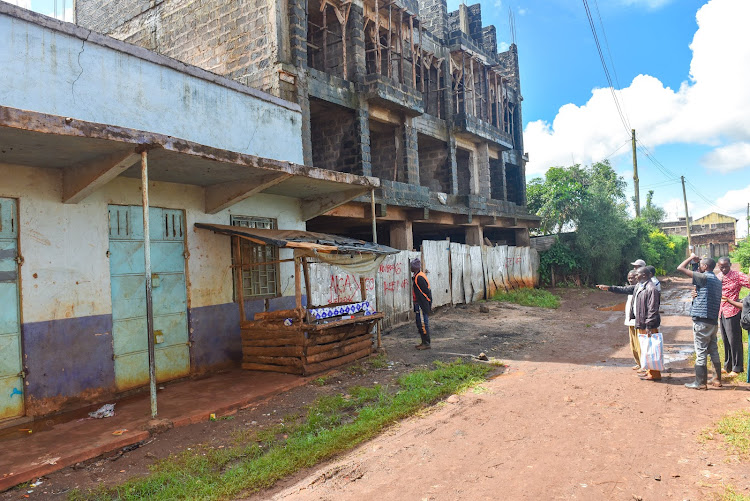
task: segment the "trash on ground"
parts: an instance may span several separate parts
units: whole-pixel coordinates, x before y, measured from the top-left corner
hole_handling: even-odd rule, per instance
[[[90,417],[98,419],[104,418],[113,417],[115,414],[114,410],[115,404],[105,404],[97,410],[89,413]]]
[[[116,436],[120,436],[129,430],[126,429],[120,429],[115,431],[111,434]]]

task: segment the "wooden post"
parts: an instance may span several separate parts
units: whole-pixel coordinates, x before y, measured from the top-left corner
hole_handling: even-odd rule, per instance
[[[328,7],[325,2],[323,5],[323,49],[323,71],[326,72],[327,70],[327,36],[328,32],[327,25],[327,13]]]
[[[375,0],[375,36],[376,52],[376,56],[377,74],[382,74],[382,58],[380,41],[379,32],[380,25],[379,8],[379,4],[378,0]]]
[[[399,21],[398,25],[399,37],[399,82],[403,84],[404,82],[404,51],[403,28],[403,12],[399,10]]]
[[[366,300],[366,279],[364,276],[360,276],[360,282],[361,300],[364,301]]]
[[[378,243],[377,234],[376,212],[375,207],[375,191],[373,188],[370,193],[371,203],[372,234],[373,243]],[[377,320],[377,341],[376,346],[379,351],[382,347],[382,343],[381,339],[382,335],[382,320]],[[375,308],[377,312],[379,307],[377,298],[378,292],[378,271],[376,271],[374,275],[375,293]]]
[[[143,150],[141,154],[142,207],[143,211],[144,253],[146,308],[148,355],[151,411],[151,416],[154,420],[157,416],[157,403],[156,386],[155,363],[155,348],[152,291],[151,261],[150,242],[148,168],[147,151]]]
[[[235,269],[236,296],[238,303],[240,315],[240,322],[246,321],[244,298],[244,286],[241,252],[241,245],[240,238],[234,235],[232,238]]]
[[[420,58],[419,62],[420,66],[420,74],[421,92],[423,93],[425,92],[424,69],[424,65],[425,61],[424,61],[423,38],[423,29],[421,19],[419,25],[419,48]]]
[[[302,308],[301,299],[301,288],[300,265],[300,258],[295,257],[294,266],[295,290],[295,306],[298,310]]]
[[[306,301],[307,309],[312,309],[312,302],[311,285],[309,263],[304,256],[302,259],[302,263],[304,278],[306,294]]]
[[[474,64],[473,57],[470,57],[469,60],[472,87],[471,92],[472,90],[472,106],[473,114],[476,118],[477,115],[476,104],[476,87],[475,83]]]
[[[387,41],[388,45],[387,52],[388,66],[387,73],[388,77],[392,77],[392,2],[389,2],[388,9],[388,32]]]
[[[414,40],[413,36],[414,32],[414,16],[410,14],[409,19],[409,33],[411,62],[412,84],[412,88],[416,90],[416,56],[414,48]]]
[[[462,50],[461,55],[461,77],[460,81],[461,87],[461,101],[463,105],[465,114],[467,113],[466,104],[466,89],[467,77],[465,69],[465,54]],[[459,113],[459,104],[457,98],[457,113]],[[458,87],[457,89],[457,95],[458,93]]]
[[[346,11],[344,14],[344,21],[341,25],[342,33],[342,44],[343,72],[342,72],[344,81],[348,79],[347,54],[347,29],[348,19],[351,7],[351,3],[346,7]]]

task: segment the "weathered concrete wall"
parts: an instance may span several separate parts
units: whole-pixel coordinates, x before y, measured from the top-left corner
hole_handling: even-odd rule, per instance
[[[114,392],[111,285],[108,256],[108,204],[141,205],[140,183],[138,179],[118,178],[76,205],[61,204],[61,172],[53,169],[0,165],[0,196],[19,199],[19,247],[25,261],[21,269],[21,284],[24,350],[24,363],[28,371],[26,392],[28,413],[34,415],[52,412],[72,403],[89,401]],[[151,206],[185,210],[186,219],[186,272],[192,372],[198,372],[239,361],[240,355],[239,314],[232,297],[231,246],[229,237],[193,228],[196,221],[229,224],[231,214],[276,218],[280,229],[305,229],[297,199],[261,194],[250,198],[214,215],[204,215],[204,193],[202,187],[156,182],[150,185]],[[285,297],[273,301],[272,309],[288,307],[294,300],[293,265],[281,263],[279,280]],[[250,310],[262,308],[262,300],[247,304]],[[293,257],[290,250],[281,250],[281,259]]]
[[[301,115],[298,106],[201,70],[186,66],[164,57],[66,23],[62,23],[6,4],[0,4],[0,64],[4,70],[3,83],[0,87],[0,103],[6,106],[164,134],[215,147],[279,160],[302,163]],[[42,82],[46,91],[39,93],[36,84]]]

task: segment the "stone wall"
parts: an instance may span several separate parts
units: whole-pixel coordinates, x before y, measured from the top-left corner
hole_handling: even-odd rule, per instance
[[[372,170],[372,175],[385,179],[405,183],[408,181],[405,165],[405,158],[403,146],[403,127],[395,127],[383,124],[370,122],[370,146]]]
[[[449,145],[444,142],[432,140],[420,134],[418,147],[419,159],[420,184],[434,192],[451,193],[451,162]]]
[[[162,1],[126,0],[97,1],[93,0],[76,0],[77,23],[82,26],[143,47],[181,61],[236,80],[254,88],[279,95],[278,84],[274,66],[279,57],[279,50],[274,26],[276,21],[273,12],[276,2],[272,0],[166,0]]]
[[[311,113],[311,138],[314,167],[349,173],[361,174],[361,157],[357,131],[356,112],[342,108],[332,106],[328,109]]]

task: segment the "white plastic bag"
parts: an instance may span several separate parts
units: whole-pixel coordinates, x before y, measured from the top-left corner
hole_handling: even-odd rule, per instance
[[[641,358],[640,360],[641,368],[651,370],[664,371],[663,352],[663,335],[657,331],[651,334],[638,333],[638,338],[641,351]]]

